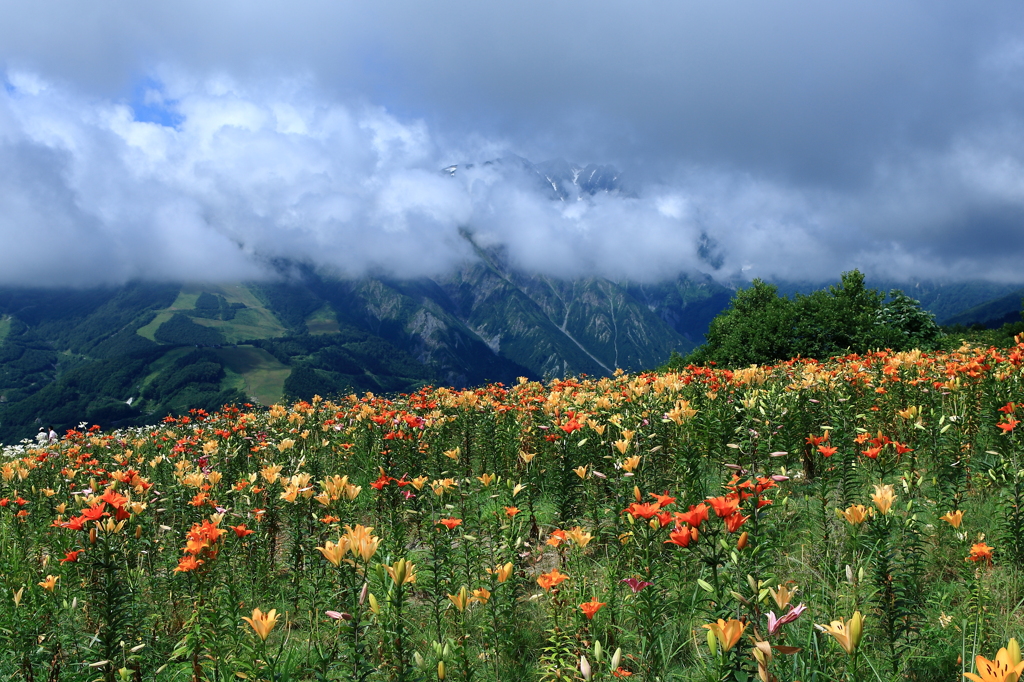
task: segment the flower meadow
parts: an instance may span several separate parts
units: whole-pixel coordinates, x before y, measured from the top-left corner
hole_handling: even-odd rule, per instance
[[[731,370],[692,366],[683,371],[486,386],[468,390],[428,388],[400,397],[350,396],[261,409],[248,405],[167,418],[159,427],[105,432],[97,426],[70,431],[58,441],[7,447],[0,462],[0,675],[4,680],[510,680],[802,680],[1015,680],[1024,668],[1019,647],[1024,601],[1024,469],[1020,442],[1024,409],[1024,342],[1010,349],[963,347],[951,353],[884,352]]]

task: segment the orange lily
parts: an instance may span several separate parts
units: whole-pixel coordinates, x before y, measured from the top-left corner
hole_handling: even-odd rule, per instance
[[[979,674],[969,673],[964,673],[965,677],[976,682],[1017,682],[1024,669],[1024,663],[1021,659],[1020,649],[1015,639],[1011,639],[1007,646],[999,650],[993,662],[979,655],[976,658],[976,668]]]
[[[718,619],[717,623],[706,624],[702,626],[711,631],[714,635],[718,643],[721,647],[723,651],[728,652],[737,644],[748,624],[735,619],[726,620]]]
[[[562,582],[566,580],[569,576],[560,573],[559,569],[555,568],[551,572],[540,575],[537,579],[538,584],[546,591],[550,591],[553,587],[557,587]]]

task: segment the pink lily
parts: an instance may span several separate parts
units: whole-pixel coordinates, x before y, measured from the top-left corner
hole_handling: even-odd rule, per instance
[[[802,603],[795,607],[792,607],[788,613],[779,618],[772,612],[768,612],[768,631],[770,635],[775,635],[783,625],[790,623],[796,620],[807,607]]]
[[[641,581],[635,577],[630,578],[621,580],[621,582],[625,583],[632,589],[635,594],[639,592],[648,586],[652,585],[653,583],[645,581]]]

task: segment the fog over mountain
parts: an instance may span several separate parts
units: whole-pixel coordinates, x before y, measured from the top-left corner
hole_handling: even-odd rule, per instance
[[[78,4],[5,2],[0,34],[0,285],[89,285],[133,280],[232,280],[270,278],[284,260],[310,265],[328,275],[436,276],[477,258],[473,245],[496,249],[522,271],[568,278],[592,276],[648,282],[700,272],[724,281],[754,277],[823,282],[855,266],[880,279],[1023,281],[1019,265],[1024,254],[1024,8],[1016,3],[863,2],[840,7],[800,0],[777,3],[434,3],[395,2],[370,6],[308,0],[283,6],[273,3]]]

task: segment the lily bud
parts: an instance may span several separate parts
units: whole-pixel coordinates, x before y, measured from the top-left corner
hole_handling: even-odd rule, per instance
[[[853,615],[849,623],[850,639],[851,646],[854,651],[857,648],[861,639],[864,619],[862,615],[858,610]]]
[[[634,486],[633,492],[634,496],[635,499],[637,503],[641,503],[642,501],[642,497],[641,492],[638,486]]]
[[[444,680],[446,675],[445,670],[445,666],[443,661],[439,661],[437,666],[437,670],[438,680]]]
[[[394,565],[391,576],[397,585],[401,585],[405,582],[406,572],[406,562],[404,558],[398,560]]]
[[[89,535],[89,539],[91,544],[95,544],[97,539],[97,532],[95,527],[94,527],[90,529]]]
[[[1021,650],[1019,645],[1015,638],[1011,638],[1006,647],[1010,662],[1015,667],[1021,663],[1022,659]]]
[[[707,632],[707,643],[712,655],[716,655],[718,650],[717,639],[713,631],[709,629]]]
[[[738,550],[743,550],[747,546],[748,540],[748,532],[744,531],[740,536],[738,540],[736,545]]]
[[[584,679],[588,681],[591,680],[592,672],[590,664],[585,656],[581,655],[580,660],[580,669]]]
[[[614,653],[611,660],[610,665],[612,670],[617,670],[621,661],[622,653],[621,648],[617,648]]]
[[[376,615],[380,616],[380,608],[376,598],[372,593],[369,593],[368,596],[370,610]]]
[[[365,602],[367,597],[368,591],[368,583],[364,582],[360,593],[358,602],[361,607]]]

